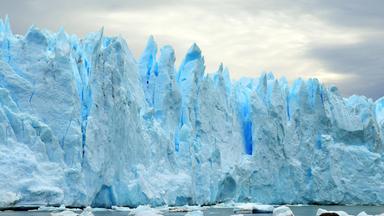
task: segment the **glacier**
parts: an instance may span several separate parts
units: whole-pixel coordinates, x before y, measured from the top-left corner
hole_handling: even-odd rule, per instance
[[[0,21],[0,207],[53,205],[107,207],[115,206],[164,205],[208,205],[227,201],[278,204],[384,204],[384,97],[375,101],[364,96],[342,97],[335,86],[327,87],[316,79],[298,79],[291,84],[284,78],[277,78],[270,72],[255,78],[230,79],[228,69],[221,64],[216,73],[206,73],[204,59],[199,47],[194,43],[177,69],[175,65],[175,52],[171,46],[158,47],[153,37],[149,38],[146,48],[138,61],[134,58],[124,38],[105,36],[102,29],[81,39],[62,30],[52,32],[32,26],[25,35],[13,34],[8,18]]]

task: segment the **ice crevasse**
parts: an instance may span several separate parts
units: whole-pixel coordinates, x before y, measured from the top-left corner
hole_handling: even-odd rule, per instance
[[[336,87],[327,88],[316,79],[297,80],[290,85],[284,78],[278,79],[269,73],[256,78],[244,78],[236,81],[230,80],[228,70],[221,65],[216,73],[205,73],[204,58],[197,44],[192,45],[179,67],[175,69],[175,53],[171,46],[159,48],[151,36],[139,61],[134,59],[124,38],[103,36],[103,31],[92,33],[81,39],[62,30],[55,33],[32,26],[25,35],[13,35],[8,19],[0,22],[0,206],[57,205],[108,207],[113,205],[136,206],[143,204],[161,205],[210,204],[229,201],[271,203],[384,204],[384,165],[383,150],[384,128],[384,98],[374,101],[363,96],[341,97]]]

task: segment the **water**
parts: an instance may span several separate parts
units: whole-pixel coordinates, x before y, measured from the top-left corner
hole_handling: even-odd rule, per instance
[[[363,211],[370,215],[374,215],[384,213],[384,206],[290,206],[291,209],[296,216],[315,216],[318,208],[321,208],[329,210],[335,210],[333,211],[339,210],[344,211],[352,215],[356,215]],[[0,216],[50,216],[50,212],[26,211],[7,211],[3,212],[0,212]],[[204,210],[204,216],[229,216],[234,214],[232,208],[211,208]],[[96,216],[128,216],[129,214],[128,212],[110,211],[98,211],[93,213]],[[166,216],[183,216],[187,213],[165,213]],[[270,216],[273,214],[244,214],[244,216]]]
[[[379,214],[384,213],[384,206],[338,206],[335,205],[331,206],[290,206],[291,209],[295,215],[296,216],[311,216],[311,215],[315,216],[318,209],[320,208],[332,211],[344,211],[351,215],[356,215],[363,211],[364,211],[369,215],[375,215]]]

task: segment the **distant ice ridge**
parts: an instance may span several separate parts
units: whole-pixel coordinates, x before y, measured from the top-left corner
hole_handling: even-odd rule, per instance
[[[270,72],[259,77],[230,81],[228,70],[221,65],[216,73],[210,74],[205,73],[204,59],[198,46],[194,44],[187,53],[179,68],[175,68],[175,52],[169,45],[158,49],[152,36],[139,62],[134,59],[124,39],[104,36],[102,30],[80,39],[61,30],[55,34],[32,26],[24,36],[13,34],[8,19],[0,22],[0,201],[1,207],[29,205],[53,205],[107,207],[115,206],[209,204],[226,201],[267,203],[384,204],[384,174],[383,151],[384,127],[384,98],[374,101],[363,96],[341,97],[336,87],[326,88],[317,79],[297,80],[290,86],[284,78],[277,80]]]

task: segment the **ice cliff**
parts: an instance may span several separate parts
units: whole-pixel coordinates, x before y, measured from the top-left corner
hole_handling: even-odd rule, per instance
[[[32,26],[24,36],[12,34],[8,19],[0,22],[0,206],[59,205],[109,207],[113,205],[134,206],[142,204],[158,205],[211,204],[230,200],[243,202],[282,203],[384,204],[384,98],[374,101],[363,96],[341,97],[336,87],[327,88],[316,79],[297,80],[291,85],[283,78],[278,80],[271,73],[231,82],[228,70],[221,65],[216,73],[205,74],[204,59],[198,45],[192,45],[179,67],[175,69],[175,52],[169,45],[158,49],[153,37],[149,38],[147,46],[138,62],[134,59],[124,39],[104,36],[102,30],[80,39],[61,30],[55,34]]]

